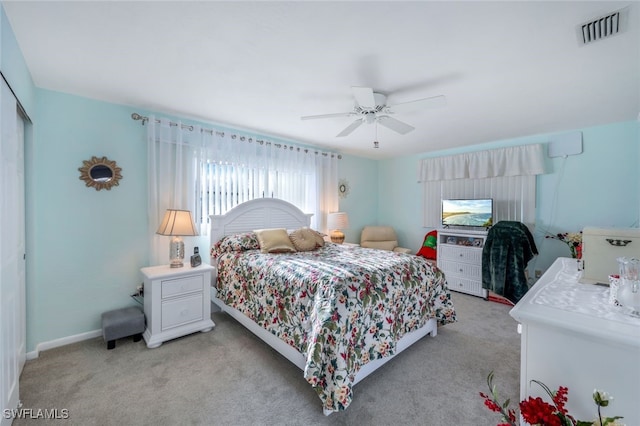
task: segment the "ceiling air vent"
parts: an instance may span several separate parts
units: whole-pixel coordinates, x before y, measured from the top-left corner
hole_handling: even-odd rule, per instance
[[[626,24],[626,16],[628,11],[626,7],[625,9],[620,10],[592,20],[579,25],[577,29],[579,42],[582,45],[584,45],[613,36],[624,31]]]

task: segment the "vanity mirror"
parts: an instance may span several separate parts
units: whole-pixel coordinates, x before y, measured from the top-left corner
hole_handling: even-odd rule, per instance
[[[98,191],[102,189],[110,190],[114,186],[119,186],[119,181],[122,177],[121,172],[121,168],[116,166],[116,162],[110,160],[105,157],[98,158],[94,156],[89,160],[83,161],[83,166],[78,169],[80,173],[79,179],[84,180],[87,187],[93,187]]]

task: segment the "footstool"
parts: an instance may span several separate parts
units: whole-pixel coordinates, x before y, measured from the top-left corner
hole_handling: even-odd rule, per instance
[[[132,336],[134,342],[140,341],[145,328],[145,319],[144,314],[140,308],[136,307],[128,307],[102,313],[102,327],[103,337],[107,344],[107,349],[114,349],[116,345],[116,339]]]

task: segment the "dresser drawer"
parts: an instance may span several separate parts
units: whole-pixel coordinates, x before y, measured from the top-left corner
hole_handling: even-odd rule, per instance
[[[438,256],[443,259],[454,260],[462,262],[471,263],[481,264],[482,260],[482,249],[475,248],[469,247],[455,246],[443,244],[443,245],[438,246]]]
[[[164,299],[174,296],[199,291],[203,291],[203,278],[202,274],[168,280],[163,280],[161,283],[161,297]]]
[[[482,276],[482,270],[481,265],[445,260],[441,260],[439,267],[444,271],[446,275],[452,274],[465,276],[468,278],[481,280]]]
[[[452,276],[450,277],[446,277],[447,279],[448,288],[453,291],[461,292],[470,294],[482,297],[486,297],[485,291],[482,287],[481,281],[471,280],[456,276]]]
[[[162,302],[161,315],[161,328],[163,331],[167,329],[203,319],[203,293],[198,293],[188,296],[174,299]]]

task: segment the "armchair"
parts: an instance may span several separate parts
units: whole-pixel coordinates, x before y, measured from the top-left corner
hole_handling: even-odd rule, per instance
[[[361,240],[360,245],[361,247],[378,249],[404,253],[412,253],[412,250],[407,248],[399,247],[395,230],[389,226],[365,226],[361,233]]]

